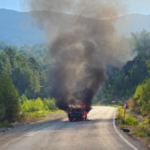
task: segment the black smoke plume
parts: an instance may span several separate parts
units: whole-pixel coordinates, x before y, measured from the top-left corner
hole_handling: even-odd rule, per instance
[[[49,48],[51,57],[53,57],[54,61],[54,67],[50,70],[48,75],[51,80],[52,78],[50,92],[51,96],[55,98],[57,106],[61,109],[66,111],[69,109],[69,105],[74,104],[87,103],[87,111],[90,111],[93,98],[106,79],[106,69],[108,65],[110,66],[121,67],[128,61],[133,59],[135,55],[132,51],[130,47],[127,39],[120,36],[114,26],[115,18],[119,16],[122,11],[125,11],[124,7],[119,0],[60,0],[28,0],[29,7],[34,11],[32,15],[35,20],[40,28],[44,29],[45,32],[49,41]],[[63,13],[67,13],[66,15]]]

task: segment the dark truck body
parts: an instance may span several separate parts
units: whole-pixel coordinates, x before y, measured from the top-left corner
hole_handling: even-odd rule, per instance
[[[77,108],[71,108],[69,112],[68,113],[68,118],[70,122],[75,121],[85,121],[87,118],[87,112],[83,109],[85,108],[79,108],[81,107]]]

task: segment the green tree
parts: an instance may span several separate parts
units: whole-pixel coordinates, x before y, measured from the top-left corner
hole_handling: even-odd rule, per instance
[[[119,106],[122,106],[123,104],[122,100],[119,100],[118,103]]]
[[[22,100],[20,100],[22,104],[27,101],[28,101],[27,97],[23,94],[20,98]]]
[[[3,121],[4,117],[5,119],[6,112],[5,107],[3,103],[0,103],[0,121]]]
[[[9,75],[11,75],[12,71],[12,67],[10,63],[10,61],[8,55],[4,52],[0,52],[0,73],[1,75],[2,71],[4,71]]]
[[[1,77],[0,78],[0,103],[2,103],[4,105],[5,109],[5,119],[10,120],[8,121],[12,121],[14,120],[18,117],[20,108],[19,101],[19,96],[18,91],[14,85],[13,85],[12,81],[9,76],[5,73],[2,73]]]
[[[143,83],[137,87],[134,97],[135,102],[138,107],[139,109],[140,107],[141,112],[144,114],[149,115],[150,118],[150,78],[146,78],[148,79],[145,79]]]

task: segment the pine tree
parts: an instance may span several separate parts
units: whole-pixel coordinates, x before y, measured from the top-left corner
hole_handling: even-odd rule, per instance
[[[4,105],[5,104],[0,103],[0,121],[4,121],[3,120],[5,117],[6,111]]]
[[[0,78],[0,104],[1,102],[4,106],[5,110],[5,119],[10,120],[8,121],[13,121],[18,117],[20,109],[19,100],[19,96],[18,91],[14,85],[13,85],[12,81],[6,73],[2,73],[1,77]]]

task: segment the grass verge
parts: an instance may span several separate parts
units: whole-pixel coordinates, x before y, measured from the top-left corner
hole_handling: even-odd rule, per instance
[[[145,132],[147,131],[133,131],[132,134],[139,137],[147,137],[149,135]]]
[[[41,110],[42,111],[30,112],[21,112],[19,118],[18,117],[17,121],[22,121],[30,119],[35,118],[39,119],[45,117],[50,114],[61,114],[66,113],[64,111],[60,110],[53,111],[49,111]],[[8,127],[11,128],[14,126],[6,120],[4,122],[0,122],[0,128]]]
[[[132,134],[136,136],[143,137],[147,137],[148,135],[146,128],[147,128],[146,124],[139,124],[139,121],[135,118],[131,116],[127,113],[124,120],[124,111],[121,106],[118,106],[118,112],[117,121],[119,125],[120,129],[126,128],[131,129],[133,129],[133,131],[131,131],[131,135]]]
[[[0,122],[0,128],[9,127],[7,128],[12,128],[13,127],[11,123],[10,123],[6,120],[2,122]]]
[[[30,119],[35,118],[41,118],[45,117],[50,114],[59,114],[66,113],[64,111],[60,110],[53,111],[49,111],[41,110],[42,111],[30,112],[24,112],[23,114],[23,111],[20,115],[19,121]]]
[[[123,111],[122,107],[118,106],[118,110],[117,121],[118,124],[120,129],[123,130],[125,128],[130,130],[130,133],[128,133],[134,136],[134,137],[140,141],[148,146],[149,144],[150,146],[150,136],[149,131],[147,127],[148,123],[147,123],[148,121],[144,123],[146,124],[140,124],[138,120],[135,118],[131,116],[127,113],[125,118],[127,119],[124,119],[124,109]]]
[[[139,123],[139,121],[128,114],[127,113],[124,120],[124,111],[120,105],[118,108],[118,114],[117,119],[119,124],[121,124],[133,126],[137,126]]]

